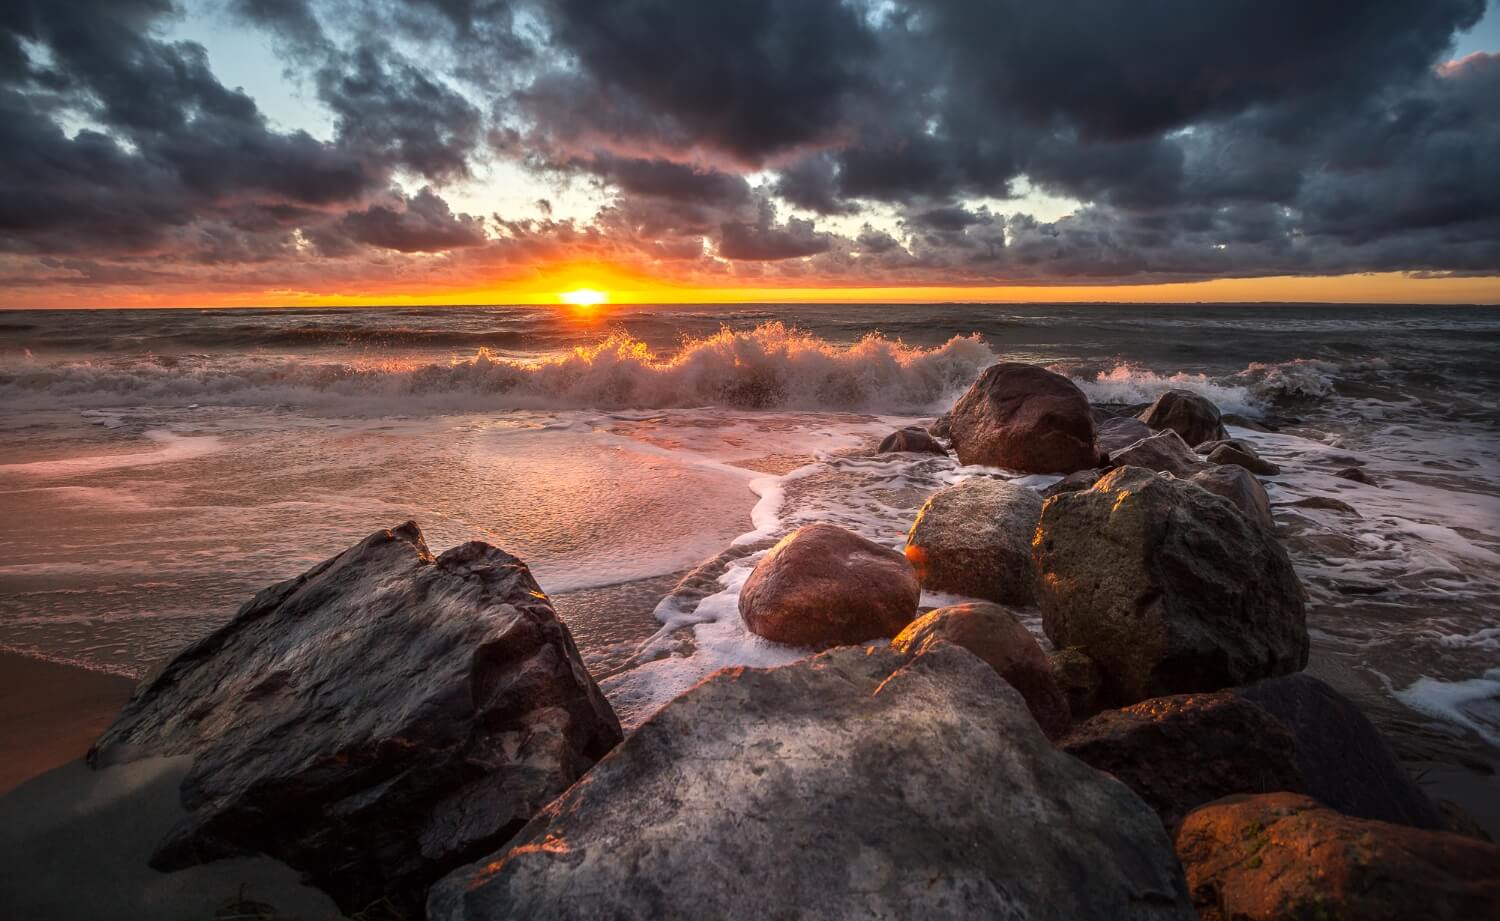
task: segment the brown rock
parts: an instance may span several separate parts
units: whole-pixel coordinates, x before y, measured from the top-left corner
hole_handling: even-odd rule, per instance
[[[1203,921],[1313,921],[1317,919],[1357,919],[1363,921],[1478,921],[1500,917],[1500,847],[1458,835],[1344,816],[1296,793],[1275,793],[1250,797],[1233,797],[1203,807],[1186,816],[1176,835],[1176,847],[1188,879],[1190,892]]]
[[[1154,431],[1173,430],[1189,445],[1228,438],[1218,408],[1209,400],[1191,391],[1185,390],[1169,390],[1159,396],[1139,417]]]
[[[1075,719],[1082,719],[1092,715],[1101,709],[1100,697],[1104,678],[1098,664],[1080,647],[1073,646],[1054,652],[1049,657],[1055,680],[1067,699],[1071,716]]]
[[[1287,728],[1263,709],[1227,691],[1153,698],[1120,710],[1105,711],[1074,727],[1058,744],[1060,749],[1119,779],[1144,799],[1170,830],[1194,808],[1229,795],[1305,790],[1296,762],[1294,740]]]
[[[1065,377],[1032,365],[1004,361],[988,368],[956,403],[951,414],[950,429],[954,448],[962,463],[987,465],[1034,473],[1068,473],[1097,465],[1094,424],[1088,400],[1080,389]]]
[[[1281,471],[1279,466],[1260,457],[1249,443],[1238,439],[1230,439],[1197,445],[1197,453],[1204,455],[1208,463],[1218,465],[1237,465],[1257,475],[1268,476],[1278,475]]]
[[[1111,453],[1109,457],[1110,462],[1117,467],[1129,466],[1143,468],[1153,471],[1170,473],[1179,478],[1185,479],[1208,466],[1175,432],[1167,430],[1142,439]]]
[[[820,649],[895,636],[916,616],[921,589],[912,566],[901,553],[874,543],[847,530],[828,524],[814,524],[798,529],[782,539],[758,563],[741,591],[738,607],[749,631],[778,643]]]
[[[1058,494],[1091,488],[1103,474],[1103,470],[1095,468],[1069,474],[1042,491],[1041,495],[1044,500]]]
[[[924,588],[1010,604],[1031,604],[1034,600],[1034,565],[1030,550],[1043,500],[1031,489],[998,479],[975,477],[937,491],[926,501],[910,531],[905,552]]]
[[[947,452],[924,428],[908,427],[891,433],[882,440],[877,449],[877,453],[925,453],[946,456]]]
[[[1347,503],[1331,497],[1315,496],[1291,501],[1288,506],[1324,510],[1329,510],[1360,517],[1359,511]]]
[[[1103,421],[1096,421],[1096,438],[1099,449],[1106,454],[1128,446],[1140,440],[1151,436],[1152,429],[1136,417],[1118,416],[1108,418]]]
[[[1037,594],[1047,635],[1056,647],[1079,646],[1101,666],[1106,701],[1119,705],[1168,694],[1221,689],[1303,669],[1309,649],[1301,584],[1284,550],[1269,531],[1252,523],[1232,506],[1193,483],[1161,476],[1138,467],[1115,469],[1088,490],[1055,496],[1045,502],[1033,549],[1038,568]]]
[[[973,603],[935,609],[915,620],[892,641],[892,647],[903,654],[921,654],[935,643],[948,642],[965,648],[983,660],[1020,693],[1044,733],[1053,740],[1068,730],[1070,722],[1068,704],[1053,675],[1051,662],[1027,629],[1005,608],[989,603]]]
[[[1360,467],[1352,466],[1335,472],[1333,476],[1359,483],[1366,485],[1374,486],[1378,485],[1377,480]]]
[[[1204,489],[1226,499],[1248,518],[1268,529],[1275,529],[1268,494],[1262,485],[1248,469],[1238,465],[1212,466],[1194,473],[1189,480]]]

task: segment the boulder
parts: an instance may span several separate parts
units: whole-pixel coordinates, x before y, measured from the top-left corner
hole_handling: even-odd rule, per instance
[[[1056,651],[1049,655],[1054,678],[1068,702],[1070,715],[1073,719],[1083,719],[1101,710],[1100,698],[1103,681],[1102,673],[1097,663],[1079,647],[1074,646]]]
[[[1066,377],[1030,364],[1003,362],[988,367],[956,403],[951,414],[950,429],[953,446],[961,463],[995,466],[1031,473],[1068,473],[1097,466],[1094,424],[1087,398],[1078,387]]]
[[[1036,640],[1012,613],[999,605],[987,603],[973,603],[935,609],[915,620],[892,641],[892,648],[907,655],[921,654],[940,642],[949,642],[967,649],[989,665],[1009,684],[1019,692],[1044,733],[1050,738],[1056,738],[1068,730],[1070,720],[1067,700],[1054,678],[1051,662]]]
[[[918,427],[909,427],[891,433],[882,440],[877,449],[877,453],[925,453],[946,456],[947,452],[926,430]]]
[[[1076,491],[1089,488],[1103,475],[1104,471],[1094,468],[1069,474],[1046,488],[1041,492],[1041,496],[1044,500],[1060,493]]]
[[[1089,490],[1059,495],[1046,500],[1033,547],[1038,569],[1038,599],[1047,636],[1056,647],[1081,646],[1101,667],[1104,701],[1123,706],[1149,697],[1225,688],[1299,670],[1306,665],[1309,647],[1302,588],[1290,561],[1275,537],[1218,497],[1193,484],[1132,467],[1114,469]]]
[[[1099,450],[1106,455],[1153,435],[1151,428],[1135,417],[1118,416],[1108,418],[1101,422],[1096,420],[1096,438]]]
[[[1156,816],[1124,786],[1055,750],[1038,729],[1020,695],[970,652],[947,643],[909,659],[890,650],[840,649],[775,669],[724,668],[668,704],[518,835],[516,846],[456,872],[434,887],[428,903],[429,921],[495,921],[514,918],[762,921],[769,918],[829,919],[924,918],[1194,919],[1175,859]]]
[[[1363,468],[1356,466],[1352,466],[1340,470],[1334,473],[1333,476],[1366,485],[1374,486],[1378,485],[1377,481],[1368,473]]]
[[[1500,917],[1500,847],[1459,835],[1417,829],[1342,815],[1308,797],[1289,792],[1230,798],[1202,807],[1186,817],[1176,835],[1176,846],[1203,921],[1310,921],[1314,919],[1358,919],[1362,921],[1475,921]]]
[[[1266,529],[1275,529],[1269,497],[1264,487],[1248,469],[1237,465],[1211,466],[1198,471],[1190,477],[1190,481],[1211,493],[1223,497],[1248,518]]]
[[[1274,427],[1247,416],[1231,413],[1222,413],[1221,422],[1226,426],[1233,426],[1259,432],[1265,433],[1278,431]]]
[[[799,529],[782,538],[756,565],[739,595],[739,611],[749,631],[777,643],[818,649],[895,636],[916,617],[921,589],[911,563],[900,553],[837,526],[816,523]]]
[[[1167,430],[1142,439],[1109,454],[1109,462],[1117,467],[1131,466],[1158,472],[1170,473],[1178,478],[1185,479],[1208,466],[1175,432]]]
[[[1208,463],[1216,465],[1236,465],[1244,468],[1252,473],[1263,476],[1274,476],[1280,474],[1281,470],[1279,466],[1260,457],[1252,445],[1240,439],[1229,439],[1197,445],[1196,452],[1204,456]]]
[[[1034,599],[1034,566],[1030,549],[1043,501],[1040,495],[1029,488],[994,478],[975,477],[936,491],[925,502],[909,532],[905,552],[924,588],[1009,604],[1031,604]]]
[[[1303,508],[1334,511],[1345,514],[1361,517],[1357,509],[1345,502],[1331,497],[1316,496],[1298,499],[1287,503],[1289,506]]]
[[[482,542],[467,543],[433,558],[414,522],[372,536],[304,574],[258,593],[224,627],[188,647],[142,686],[87,756],[96,767],[147,757],[194,755],[179,792],[188,816],[158,848],[151,865],[166,871],[245,852],[263,852],[292,865],[349,912],[386,898],[400,910],[419,910],[427,887],[446,872],[500,845],[620,741],[620,727],[547,599],[522,561]]]
[[[1380,733],[1355,704],[1327,684],[1307,674],[1294,674],[1266,680],[1234,691],[1237,695],[1258,705],[1287,726],[1295,738],[1298,768],[1306,782],[1305,792],[1336,811],[1354,816],[1436,830],[1448,828],[1439,808],[1407,774]]]
[[[947,439],[951,437],[951,413],[943,413],[934,420],[927,430],[932,437]]]
[[[1078,725],[1057,743],[1059,748],[1124,782],[1156,811],[1169,830],[1196,807],[1228,795],[1304,790],[1304,783],[1296,763],[1294,739],[1290,731],[1268,712],[1229,691],[1153,698],[1120,710],[1105,711]]]
[[[1219,410],[1213,403],[1204,397],[1188,390],[1173,389],[1163,393],[1140,415],[1140,419],[1155,431],[1174,430],[1189,446],[1227,438]]]

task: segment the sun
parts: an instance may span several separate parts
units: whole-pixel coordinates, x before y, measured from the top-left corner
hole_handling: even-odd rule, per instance
[[[588,308],[599,306],[608,302],[608,295],[601,290],[590,288],[579,288],[560,293],[559,298],[562,302],[577,307]]]

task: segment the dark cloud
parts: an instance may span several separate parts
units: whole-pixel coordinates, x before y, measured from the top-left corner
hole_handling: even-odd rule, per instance
[[[482,219],[466,214],[454,214],[447,203],[429,188],[424,188],[418,194],[394,207],[387,204],[372,205],[363,211],[348,213],[333,229],[347,241],[406,253],[443,251],[484,245],[486,241]],[[323,232],[314,239],[325,252],[341,253],[345,251],[330,232]]]
[[[755,221],[735,220],[721,224],[716,250],[721,259],[770,262],[812,256],[829,251],[835,245],[831,235],[817,232],[811,221],[789,218],[783,223],[777,224],[773,209],[767,204],[763,204]]]

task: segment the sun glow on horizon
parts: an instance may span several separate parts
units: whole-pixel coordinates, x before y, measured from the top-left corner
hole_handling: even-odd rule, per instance
[[[609,297],[605,292],[598,289],[583,287],[559,293],[559,298],[561,302],[575,307],[587,309],[596,307],[609,303]]]

